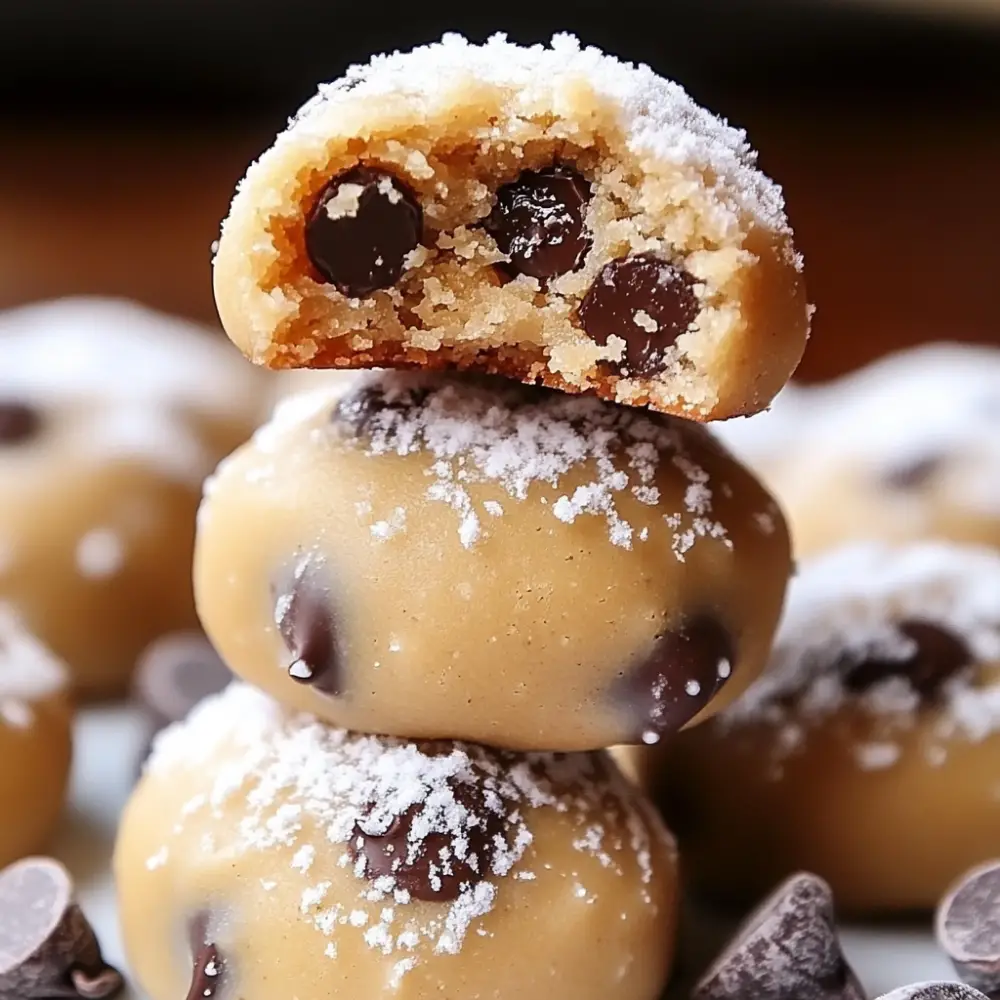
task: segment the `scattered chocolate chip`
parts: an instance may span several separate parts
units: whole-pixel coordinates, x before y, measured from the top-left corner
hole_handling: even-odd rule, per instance
[[[707,705],[731,676],[735,654],[732,636],[715,618],[705,616],[693,619],[658,636],[651,651],[638,666],[629,667],[621,681],[621,696],[630,710],[639,720],[638,737],[645,742],[653,742],[660,737],[678,731]]]
[[[1000,996],[1000,861],[991,861],[968,872],[951,888],[938,907],[936,917],[936,931],[939,944],[949,957],[962,980],[991,997]]]
[[[224,689],[234,677],[209,641],[201,632],[172,632],[153,641],[140,656],[133,679],[133,698],[139,704],[154,730],[158,730],[187,716],[191,709],[203,699]]]
[[[58,1000],[62,998],[82,998],[86,1000],[102,1000],[118,992],[124,984],[121,975],[104,961],[95,934],[73,898],[72,881],[66,869],[54,859],[35,857],[16,862],[0,872],[0,1000]]]
[[[189,924],[189,935],[192,958],[192,980],[186,1000],[210,1000],[224,987],[226,966],[217,946],[207,940],[208,917],[206,913],[199,913]]]
[[[29,440],[37,434],[41,426],[41,417],[38,411],[33,407],[21,402],[8,400],[0,402],[0,445],[14,445],[21,444]]]
[[[829,886],[821,879],[809,873],[798,873],[786,880],[743,923],[730,943],[697,985],[691,1000],[833,1000],[864,1000],[865,993],[843,954],[837,934],[832,894]]]
[[[662,366],[664,352],[691,326],[701,308],[693,289],[697,281],[682,268],[650,253],[612,260],[602,268],[580,305],[578,312],[583,329],[600,345],[605,345],[613,334],[626,342],[622,371],[641,376],[655,374]]]
[[[413,192],[393,174],[374,168],[359,165],[331,180],[322,190],[306,222],[305,241],[310,260],[325,280],[333,284],[346,296],[363,298],[376,290],[391,287],[402,273],[405,258],[419,243],[422,232],[422,210]]]
[[[881,996],[877,1000],[991,1000],[983,994],[970,986],[949,982],[924,982],[898,988]]]
[[[927,484],[930,480],[944,465],[945,459],[943,455],[936,454],[922,456],[889,469],[884,478],[886,485],[892,489],[902,491],[910,491],[915,490]]]
[[[915,645],[914,652],[900,659],[874,658],[849,666],[844,678],[844,686],[856,693],[862,693],[878,683],[893,677],[906,678],[917,693],[927,699],[936,698],[945,682],[971,663],[971,654],[964,642],[952,633],[934,624],[917,620],[906,620],[898,625],[898,631]]]
[[[466,886],[473,886],[489,876],[493,859],[495,839],[503,830],[503,816],[490,808],[476,788],[466,784],[451,785],[456,802],[466,811],[459,832],[452,829],[453,818],[441,816],[440,804],[421,803],[394,817],[377,816],[373,813],[356,824],[350,847],[355,858],[364,857],[366,878],[372,880],[385,876],[392,876],[396,887],[423,901],[443,902],[456,900]]]
[[[285,583],[274,587],[274,620],[292,658],[287,670],[292,679],[334,696],[342,694],[342,675],[337,637],[338,630],[332,607],[332,594],[319,560],[312,554],[299,559]]]
[[[587,181],[572,169],[557,166],[540,171],[525,171],[513,182],[498,189],[495,209],[484,222],[484,228],[494,237],[501,252],[509,256],[508,271],[544,280],[572,271],[579,267],[592,242],[584,227],[584,216],[591,192]]]

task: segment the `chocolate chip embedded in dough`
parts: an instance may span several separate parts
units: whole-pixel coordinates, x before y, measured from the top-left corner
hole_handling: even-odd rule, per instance
[[[16,862],[0,872],[0,1000],[59,1000],[63,998],[82,998],[86,1000],[103,1000],[122,989],[123,981],[118,971],[104,961],[96,936],[82,912],[73,900],[73,886],[68,871],[57,861],[51,858],[33,857]]]
[[[202,911],[191,921],[189,927],[189,934],[192,959],[192,980],[186,1000],[210,1000],[218,995],[225,985],[226,964],[216,944],[206,940],[208,928],[208,915]]]
[[[590,186],[582,176],[568,167],[556,166],[542,171],[525,171],[513,182],[498,189],[495,209],[484,223],[484,228],[494,237],[501,252],[510,257],[505,269],[516,274],[525,274],[541,280],[550,279],[577,269],[592,242],[585,228],[584,217],[590,198]]]
[[[892,489],[900,491],[910,491],[918,489],[927,484],[944,465],[945,457],[939,454],[928,454],[890,468],[884,477],[885,483]]]
[[[0,400],[0,446],[18,445],[27,442],[37,434],[41,427],[42,420],[38,410],[27,404],[18,401],[8,400]]]
[[[358,166],[331,180],[320,193],[306,223],[305,238],[307,252],[316,270],[346,296],[358,298],[392,286],[402,273],[406,256],[419,245],[422,232],[422,209],[413,192],[401,181],[389,173],[372,167]]]
[[[487,804],[481,789],[465,784],[448,783],[455,801],[445,807],[438,803],[421,802],[394,816],[381,815],[376,808],[357,823],[351,841],[351,850],[355,857],[364,859],[364,874],[370,881],[387,875],[394,880],[394,887],[408,892],[416,899],[433,902],[445,902],[457,899],[464,888],[474,886],[489,876],[495,849],[495,838],[503,832],[503,818]]]
[[[312,554],[299,559],[284,582],[274,587],[274,620],[292,658],[288,668],[289,676],[301,683],[310,685],[327,694],[335,696],[342,694],[343,683],[337,624],[332,605],[333,597],[320,561]]]
[[[856,976],[843,955],[837,934],[831,889],[823,880],[809,873],[797,873],[781,884],[747,919],[695,988],[692,1000],[814,1000],[865,1000],[865,994]]]
[[[678,731],[707,705],[731,676],[735,654],[734,643],[727,629],[712,617],[704,616],[692,619],[666,631],[656,639],[650,652],[638,664],[628,667],[619,692],[631,715],[637,719],[636,739],[653,743],[662,736]]]
[[[625,341],[624,360],[619,364],[624,375],[652,376],[662,370],[665,352],[689,329],[699,313],[700,305],[694,290],[697,280],[682,268],[652,253],[647,253],[613,260],[601,269],[580,305],[578,315],[584,331],[600,345],[606,345],[612,335]]]
[[[1000,994],[1000,859],[976,867],[967,873],[949,891],[938,906],[936,917],[937,941],[949,957],[962,981],[992,997]]]
[[[898,631],[914,645],[913,653],[901,658],[871,658],[850,666],[844,677],[844,686],[856,693],[862,693],[877,684],[892,677],[905,678],[922,697],[930,699],[938,695],[943,685],[958,672],[972,662],[972,656],[966,644],[951,632],[937,625],[918,620],[906,620],[898,625]]]

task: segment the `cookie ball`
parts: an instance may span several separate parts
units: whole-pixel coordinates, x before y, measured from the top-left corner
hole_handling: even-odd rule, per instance
[[[131,969],[151,1000],[201,995],[206,988],[248,1000],[271,1000],[277,982],[286,996],[314,996],[319,982],[327,997],[415,1000],[433,996],[488,996],[497,1000],[539,1000],[551,996],[554,983],[578,1000],[658,1000],[670,972],[676,916],[676,856],[672,840],[649,805],[624,781],[604,754],[520,755],[455,742],[415,743],[350,733],[283,709],[261,693],[238,683],[195,709],[188,721],[161,734],[146,772],[123,817],[114,861],[124,938]]]
[[[814,871],[831,883],[839,908],[859,914],[932,908],[950,883],[973,864],[996,856],[1000,831],[1000,784],[1000,556],[990,550],[923,542],[900,548],[865,544],[832,552],[805,565],[790,589],[788,605],[768,672],[737,702],[697,731],[683,734],[662,760],[658,779],[668,818],[676,823],[688,871],[697,885],[717,896],[751,899],[782,876],[800,869]]]
[[[67,690],[65,667],[27,631],[10,607],[0,603],[0,813],[5,817],[0,826],[0,869],[17,859],[42,850],[53,833],[63,806],[72,756],[72,713]]]
[[[226,331],[249,358],[268,367],[453,367],[496,373],[705,420],[763,409],[790,376],[804,351],[809,319],[801,271],[779,188],[759,171],[745,135],[700,107],[677,85],[560,34],[546,47],[521,48],[498,36],[479,46],[449,34],[439,43],[376,59],[321,89],[241,182],[223,229],[214,266],[215,297]]]
[[[345,397],[316,394],[296,398],[222,467],[209,485],[200,515],[195,567],[197,602],[206,633],[234,672],[288,704],[347,728],[419,738],[460,738],[514,749],[588,750],[626,742],[652,742],[719,708],[748,684],[764,665],[789,571],[789,549],[783,519],[765,490],[696,424],[502,380],[387,373],[368,379]]]
[[[952,344],[934,344],[894,355],[820,389],[822,416],[810,422],[807,448],[796,453],[794,470],[769,481],[787,511],[797,554],[808,555],[849,542],[867,540],[900,542],[932,538],[1000,547],[1000,349]]]
[[[182,321],[162,316],[130,303],[96,299],[69,299],[16,309],[0,315],[0,553],[0,599],[16,605],[31,630],[68,663],[74,688],[87,697],[123,693],[136,657],[151,639],[165,631],[196,626],[190,574],[196,512],[203,480],[220,458],[251,434],[260,411],[259,375],[220,340]]]

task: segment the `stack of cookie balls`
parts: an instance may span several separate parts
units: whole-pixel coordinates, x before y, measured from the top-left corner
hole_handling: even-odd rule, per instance
[[[133,970],[152,1000],[215,996],[270,1000],[276,982],[287,996],[543,998],[557,988],[575,1000],[658,1000],[672,968],[678,885],[674,841],[641,791],[620,775],[605,747],[655,743],[731,704],[765,665],[791,567],[787,530],[772,497],[696,421],[761,409],[787,380],[803,349],[809,317],[778,188],[758,172],[744,136],[695,105],[679,87],[565,38],[527,50],[497,38],[480,47],[450,36],[437,45],[374,60],[319,92],[240,184],[215,259],[216,296],[227,332],[254,362],[276,368],[397,368],[291,397],[209,480],[199,518],[194,580],[201,623],[238,682],[160,735],[122,823],[116,858],[123,930]]]

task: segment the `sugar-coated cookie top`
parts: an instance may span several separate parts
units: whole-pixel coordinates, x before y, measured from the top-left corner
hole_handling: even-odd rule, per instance
[[[26,629],[12,608],[0,602],[0,727],[5,725],[21,728],[30,726],[34,718],[31,703],[44,699],[62,689],[68,680],[65,666]]]
[[[28,403],[44,417],[48,409],[63,405],[84,407],[91,415],[76,414],[79,448],[102,458],[123,458],[149,462],[169,474],[199,482],[214,464],[188,423],[194,414],[220,418],[251,413],[257,405],[258,374],[231,349],[229,343],[188,321],[161,314],[125,300],[79,297],[34,304],[0,313],[0,402]]]
[[[621,61],[593,47],[584,47],[570,34],[556,34],[549,45],[518,46],[499,33],[479,46],[456,34],[446,34],[439,42],[403,52],[375,56],[369,64],[352,66],[341,80],[321,86],[318,94],[302,108],[285,135],[297,141],[304,135],[324,135],[344,109],[401,98],[433,114],[447,104],[458,86],[485,86],[504,92],[504,104],[510,117],[531,117],[553,112],[583,82],[600,98],[618,108],[618,126],[634,154],[689,169],[710,180],[721,192],[764,227],[780,231],[788,230],[781,189],[756,168],[756,155],[742,132],[695,103],[682,87],[657,75],[650,67]]]
[[[756,719],[795,723],[829,717],[850,701],[873,717],[909,724],[923,708],[939,714],[935,735],[979,740],[1000,730],[1000,671],[980,677],[971,666],[1000,664],[1000,553],[984,548],[926,541],[896,548],[879,544],[858,544],[831,551],[804,564],[792,583],[768,671],[722,717],[736,723]]]
[[[865,368],[816,390],[822,416],[810,425],[812,437],[808,444],[811,454],[851,457],[891,479],[894,473],[926,463],[938,463],[945,472],[948,461],[967,459],[949,490],[956,502],[973,509],[1000,513],[1000,349],[943,343],[931,344],[889,356]]]
[[[537,811],[554,810],[581,827],[574,848],[614,871],[624,851],[636,859],[645,885],[652,879],[651,837],[663,834],[639,812],[626,782],[604,754],[514,754],[452,741],[412,743],[397,739],[350,733],[288,710],[245,684],[236,683],[202,703],[184,720],[159,735],[147,766],[152,776],[172,776],[179,770],[213,775],[205,792],[185,805],[180,825],[205,812],[237,807],[239,820],[232,829],[235,850],[291,849],[291,869],[308,878],[302,899],[303,916],[329,937],[340,924],[362,929],[368,946],[406,958],[425,940],[437,952],[458,953],[471,923],[493,908],[498,879],[534,880],[525,862]],[[358,876],[357,905],[351,898],[325,899],[331,859]],[[415,900],[439,903],[429,919],[411,917],[406,905]],[[384,900],[385,926],[355,907]],[[147,863],[151,870],[170,862],[169,838]],[[275,878],[292,877],[276,867]]]
[[[488,482],[499,484],[513,503],[524,501],[533,482],[558,487],[567,474],[587,466],[593,478],[549,504],[553,518],[570,523],[580,516],[597,516],[606,519],[611,543],[627,549],[642,543],[648,536],[629,523],[620,503],[625,495],[650,508],[665,507],[656,479],[663,469],[687,482],[681,510],[665,509],[659,512],[676,531],[674,550],[679,560],[702,536],[728,541],[726,529],[713,514],[714,490],[719,487],[696,459],[697,452],[715,447],[705,429],[684,421],[610,404],[593,397],[523,386],[506,380],[385,372],[360,380],[345,394],[336,386],[294,396],[279,406],[271,422],[258,430],[253,442],[264,454],[288,448],[288,436],[323,411],[335,410],[338,419],[327,423],[328,433],[372,456],[424,454],[428,462],[428,497],[454,508],[461,542],[473,547],[490,518],[504,516],[504,503],[493,502],[483,511],[474,508],[467,485]]]

